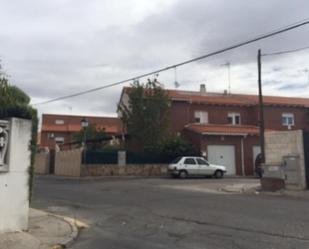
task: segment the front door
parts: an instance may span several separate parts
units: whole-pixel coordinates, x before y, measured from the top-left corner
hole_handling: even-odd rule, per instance
[[[196,159],[196,160],[198,164],[198,173],[201,175],[213,175],[214,171],[213,169],[206,160],[199,158]]]

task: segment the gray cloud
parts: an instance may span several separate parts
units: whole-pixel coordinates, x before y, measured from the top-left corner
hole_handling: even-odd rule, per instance
[[[57,97],[110,83],[213,51],[306,18],[309,2],[304,0],[293,1],[281,0],[242,1],[178,0],[169,1],[159,0],[149,1],[137,0],[119,1],[49,0],[45,1],[35,0],[14,0],[8,1],[0,0],[0,56],[5,70],[11,77],[11,81],[29,93],[35,102]],[[297,30],[272,38],[193,64],[182,67],[177,70],[181,89],[198,89],[198,83],[206,82],[208,90],[221,91],[227,87],[227,70],[221,65],[227,61],[231,61],[232,87],[233,92],[245,92],[256,93],[256,52],[259,47],[264,53],[302,47],[307,45],[309,27],[304,27]],[[284,86],[297,83],[300,87],[307,82],[307,76],[299,71],[309,66],[306,62],[309,56],[308,50],[284,56],[263,57],[263,78],[265,82],[265,93],[288,95],[292,90]],[[52,112],[115,115],[116,105],[121,92],[121,86],[114,88],[40,107],[39,112]],[[173,88],[174,72],[160,73],[160,81],[165,83],[167,88]],[[292,92],[297,94],[298,89]]]
[[[301,91],[306,88],[308,87],[308,83],[302,83],[298,84],[284,84],[284,85],[279,87],[279,90],[301,90]]]

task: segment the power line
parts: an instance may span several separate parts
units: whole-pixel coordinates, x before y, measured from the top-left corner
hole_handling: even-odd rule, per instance
[[[156,74],[181,66],[197,61],[216,55],[247,45],[255,42],[261,40],[283,33],[293,29],[295,29],[305,25],[309,24],[309,19],[306,19],[299,22],[295,23],[265,34],[258,36],[255,38],[224,48],[195,58],[188,60],[163,68],[147,73],[123,80],[110,84],[94,88],[64,96],[59,97],[45,101],[33,104],[34,105],[40,105],[58,101],[87,94],[93,92],[97,91],[118,85],[122,84],[152,75]]]
[[[309,49],[309,46],[304,47],[290,50],[281,51],[270,53],[262,54],[262,56],[272,56],[285,54],[297,52]]]

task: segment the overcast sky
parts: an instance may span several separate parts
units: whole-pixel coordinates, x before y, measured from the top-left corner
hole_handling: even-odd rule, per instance
[[[309,1],[305,0],[171,0],[10,0],[0,0],[0,56],[3,69],[10,77],[10,81],[30,95],[34,103],[111,83],[186,60],[254,37],[304,19],[309,18]],[[205,83],[208,91],[222,92],[228,88],[228,79],[227,68],[221,64],[231,62],[231,93],[257,93],[257,77],[256,54],[259,47],[266,53],[309,46],[309,25],[296,30],[195,63],[177,68],[177,79],[181,90],[198,90],[201,83]],[[309,49],[296,53],[263,58],[263,74],[264,94],[277,95],[309,97],[308,67]],[[123,86],[119,86],[78,97],[37,107],[40,113],[55,113],[101,115],[115,116],[116,106]],[[174,70],[159,74],[159,80],[168,88],[174,88]]]

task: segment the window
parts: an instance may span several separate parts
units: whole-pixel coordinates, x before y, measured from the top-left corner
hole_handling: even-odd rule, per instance
[[[63,144],[64,142],[64,137],[55,137],[55,140],[56,144]]]
[[[64,124],[64,120],[58,119],[56,119],[55,122],[55,124],[60,125]]]
[[[285,126],[293,126],[295,123],[294,118],[294,114],[292,113],[283,113],[282,116],[282,125]]]
[[[199,165],[209,165],[207,161],[203,159],[197,158],[196,160]]]
[[[188,164],[195,165],[196,163],[194,159],[192,158],[187,158],[186,160],[185,158],[184,164]]]
[[[228,116],[228,123],[231,124],[235,125],[239,125],[241,124],[241,120],[240,115],[239,113],[229,113]]]
[[[195,111],[194,116],[194,122],[197,123],[208,123],[208,112],[202,111]]]
[[[54,133],[48,133],[47,135],[48,139],[53,139],[54,137]]]

